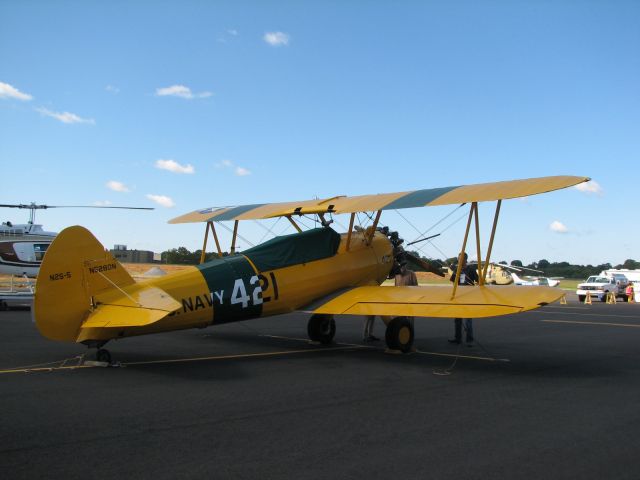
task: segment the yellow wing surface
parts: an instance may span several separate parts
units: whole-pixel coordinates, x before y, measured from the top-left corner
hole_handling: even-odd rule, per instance
[[[524,312],[558,300],[565,294],[561,290],[542,286],[515,286],[459,286],[455,298],[451,299],[451,288],[437,286],[395,287],[376,286],[358,287],[340,295],[316,309],[313,313],[320,314],[374,315],[456,318],[480,318]]]
[[[591,180],[587,177],[573,176],[550,176],[536,178],[427,189],[403,192],[349,197],[345,196],[294,202],[256,204],[228,207],[215,207],[198,210],[172,219],[168,223],[184,223],[257,219],[264,219],[282,216],[323,213],[349,213],[367,211],[388,210],[489,201],[521,197],[548,192],[573,186]]]

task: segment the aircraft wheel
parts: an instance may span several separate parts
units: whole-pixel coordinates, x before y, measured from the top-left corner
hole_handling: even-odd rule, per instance
[[[96,353],[96,360],[100,362],[111,363],[111,355],[109,351],[105,349],[98,349]]]
[[[308,335],[311,340],[319,342],[323,344],[330,344],[334,337],[336,329],[335,322],[333,315],[321,314],[317,314],[311,316],[308,322]]]
[[[411,323],[407,317],[396,317],[389,322],[386,329],[386,343],[389,349],[399,350],[405,353],[410,351],[413,343],[414,333]]]

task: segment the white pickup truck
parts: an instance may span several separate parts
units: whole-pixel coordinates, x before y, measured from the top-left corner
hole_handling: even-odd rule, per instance
[[[615,296],[626,300],[626,295],[625,291],[628,281],[624,275],[615,274],[610,277],[600,276],[592,276],[588,277],[587,281],[578,285],[576,293],[577,293],[579,301],[583,302],[588,294],[592,297],[597,297],[600,301],[605,302],[608,293],[613,292]]]

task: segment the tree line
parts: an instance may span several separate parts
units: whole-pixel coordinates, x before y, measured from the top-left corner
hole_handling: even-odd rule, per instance
[[[179,247],[168,250],[161,253],[161,262],[165,264],[188,265],[196,265],[200,263],[202,251],[201,249],[195,250],[193,252],[184,247]],[[206,253],[205,257],[205,261],[209,261],[220,258],[217,253]],[[227,256],[228,252],[224,252],[222,256]]]
[[[580,278],[585,278],[589,276],[599,274],[602,270],[617,269],[640,269],[640,262],[630,259],[625,260],[622,264],[613,265],[610,263],[606,263],[598,265],[576,265],[565,262],[550,262],[544,259],[534,262],[524,266],[522,261],[514,260],[509,264],[518,267],[524,267],[542,271],[544,276],[551,277]]]
[[[530,263],[525,265],[521,260],[501,261],[498,263],[506,263],[516,267],[524,267],[541,271],[543,276],[552,277],[579,278],[585,278],[591,275],[599,274],[603,270],[614,269],[640,269],[640,262],[632,259],[627,259],[623,263],[614,266],[610,263],[605,263],[598,265],[577,265],[566,262],[550,262],[544,258],[538,261]],[[202,249],[191,251],[184,247],[180,247],[161,252],[162,263],[168,264],[191,265],[198,265],[200,261]],[[414,250],[413,254],[422,258],[428,261],[435,262],[447,265],[451,265],[457,262],[457,258],[452,258],[444,260],[430,259],[424,257]],[[205,261],[210,261],[219,258],[218,253],[207,253],[205,257]],[[229,252],[224,252],[222,256],[227,256]]]

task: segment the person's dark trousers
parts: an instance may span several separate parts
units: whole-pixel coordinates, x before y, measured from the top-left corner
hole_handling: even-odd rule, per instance
[[[466,342],[470,343],[474,341],[473,330],[473,326],[472,319],[465,319]],[[459,342],[462,340],[462,318],[455,318],[455,340]]]

